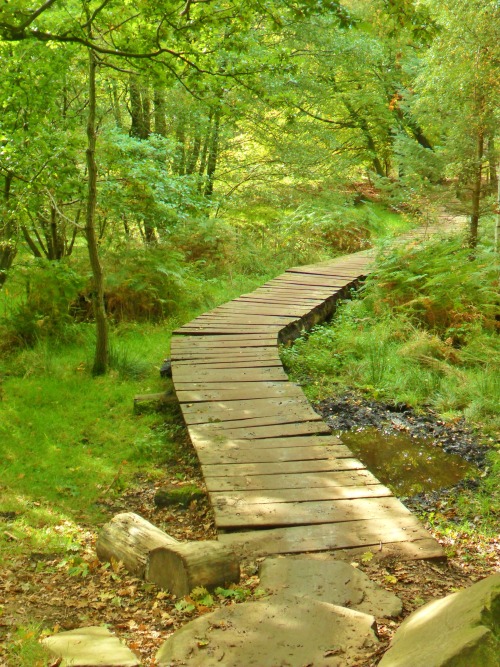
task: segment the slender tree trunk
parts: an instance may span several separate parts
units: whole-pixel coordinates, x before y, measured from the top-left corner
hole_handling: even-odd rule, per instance
[[[478,230],[480,214],[480,204],[482,185],[482,162],[484,154],[484,134],[482,129],[480,129],[477,136],[476,157],[472,187],[471,208],[469,235],[469,246],[474,249],[477,245],[478,239]]]
[[[214,117],[214,123],[207,164],[207,181],[204,193],[206,197],[211,197],[213,193],[213,182],[216,169],[219,147],[219,134],[221,115],[221,110],[219,106],[215,112]]]
[[[148,138],[151,133],[151,101],[149,91],[149,85],[146,83],[143,88],[141,96],[142,100],[143,120],[144,134],[144,138]]]
[[[92,371],[94,375],[101,375],[106,373],[108,366],[108,325],[104,297],[104,275],[99,256],[95,222],[95,217],[97,198],[97,166],[95,157],[96,145],[96,73],[97,63],[94,51],[90,48],[88,52],[89,60],[89,97],[87,127],[87,148],[86,153],[88,177],[88,191],[85,233],[92,272],[92,294],[94,314],[96,322],[96,345],[94,362]]]
[[[372,136],[366,119],[359,114],[353,106],[347,99],[343,99],[343,102],[348,111],[355,122],[360,129],[365,139],[366,145],[371,157],[373,167],[378,176],[385,176],[385,170],[377,154],[376,146]]]
[[[159,88],[154,88],[154,119],[155,133],[166,138],[167,132],[165,113],[165,96],[163,91]]]
[[[211,133],[212,127],[212,113],[209,114],[208,124],[204,141],[202,151],[199,169],[198,172],[199,177],[198,190],[201,192],[203,184],[203,176],[205,171],[207,160],[208,150],[210,142]]]
[[[175,174],[184,175],[185,171],[185,128],[184,121],[185,120],[181,119],[177,127],[176,134],[176,141],[177,145],[174,160],[173,170]]]
[[[3,286],[7,279],[8,272],[12,265],[17,253],[17,245],[15,237],[15,232],[9,208],[9,204],[13,174],[8,172],[5,178],[3,201],[4,205],[3,220],[0,220],[0,290]]]
[[[496,193],[498,186],[497,162],[496,157],[495,142],[494,138],[491,134],[488,139],[487,149],[488,169],[488,176],[490,192],[492,193]]]
[[[500,177],[497,181],[497,211],[495,229],[495,250],[497,253],[500,252]],[[498,171],[500,174],[500,163],[498,166]]]
[[[199,158],[201,147],[201,136],[199,130],[197,130],[194,138],[193,145],[188,162],[187,160],[186,174],[191,175],[194,173]]]
[[[115,119],[116,126],[121,129],[123,126],[118,90],[116,82],[112,82],[112,102],[113,112]]]
[[[142,139],[147,138],[148,134],[145,126],[143,104],[139,82],[136,75],[131,74],[129,81],[130,106],[131,122],[130,135]]]

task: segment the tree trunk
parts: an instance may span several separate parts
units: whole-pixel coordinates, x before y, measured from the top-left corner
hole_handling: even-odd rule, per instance
[[[173,171],[176,174],[180,175],[184,175],[185,171],[185,130],[184,121],[185,120],[181,119],[177,127],[176,134],[176,142],[177,144],[174,158]]]
[[[200,164],[198,172],[199,178],[198,190],[201,192],[203,183],[203,176],[205,171],[207,159],[208,152],[208,148],[210,143],[211,132],[212,126],[212,113],[209,114],[208,124],[202,150]]]
[[[102,561],[120,561],[128,571],[138,577],[144,578],[149,554],[151,550],[161,547],[180,544],[177,541],[135,513],[128,512],[116,515],[113,519],[104,526],[99,534],[96,545],[97,556]]]
[[[196,132],[193,143],[193,146],[187,163],[186,172],[187,175],[192,175],[195,171],[197,163],[199,158],[201,147],[201,136],[199,130],[196,130]]]
[[[4,218],[0,223],[0,290],[3,286],[7,279],[8,272],[11,267],[17,253],[17,246],[14,227],[12,223],[11,214],[9,208],[9,204],[13,174],[8,172],[5,178],[3,202],[4,202]]]
[[[494,137],[490,135],[488,139],[487,149],[488,165],[488,172],[489,188],[491,193],[496,193],[498,188],[498,182],[497,165],[495,145]]]
[[[143,87],[141,96],[142,100],[143,119],[144,133],[144,138],[148,138],[151,133],[151,103],[148,83]]]
[[[482,162],[484,154],[484,134],[482,130],[478,131],[477,142],[476,163],[474,169],[472,188],[471,209],[469,235],[469,246],[474,249],[477,245],[478,239],[478,230],[480,214],[480,204],[482,185]]]
[[[146,126],[144,120],[144,112],[140,86],[136,75],[130,75],[129,83],[130,105],[131,123],[130,136],[142,139],[146,139],[148,135]]]
[[[377,154],[376,147],[367,122],[365,118],[360,115],[349,101],[344,98],[343,102],[352,118],[360,129],[366,141],[366,147],[369,151],[373,167],[378,176],[385,176],[385,172],[382,164]]]
[[[204,193],[206,197],[211,197],[213,193],[213,182],[216,169],[219,147],[219,134],[221,114],[220,106],[216,111],[214,117],[214,123],[207,163],[207,181]]]
[[[167,132],[165,113],[165,96],[163,91],[159,88],[154,88],[154,117],[155,133],[166,138]]]
[[[104,297],[104,275],[99,255],[95,224],[95,215],[97,199],[97,166],[95,158],[96,144],[96,73],[97,63],[94,51],[89,48],[89,96],[87,126],[87,148],[86,152],[88,179],[88,189],[85,233],[92,272],[92,293],[93,307],[96,324],[96,345],[93,369],[93,375],[105,374],[108,367],[108,327]]]
[[[113,112],[115,119],[116,126],[122,130],[123,124],[119,98],[117,86],[116,82],[112,82],[112,102]]]
[[[149,581],[168,590],[179,598],[189,594],[196,587],[201,587],[212,590],[219,586],[226,586],[231,583],[237,583],[240,578],[240,569],[239,562],[231,549],[215,541],[202,541],[186,543],[165,545],[150,551],[145,578]]]
[[[495,251],[498,253],[500,250],[500,179],[497,179],[497,211],[495,229]],[[498,167],[500,173],[500,163]]]

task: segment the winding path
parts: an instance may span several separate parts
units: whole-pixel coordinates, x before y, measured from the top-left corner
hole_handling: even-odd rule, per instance
[[[413,558],[443,557],[443,550],[411,513],[350,451],[313,410],[299,386],[289,381],[279,358],[278,344],[292,340],[333,313],[337,301],[369,273],[371,258],[368,252],[360,252],[317,264],[292,268],[259,288],[198,317],[174,332],[171,348],[173,381],[190,437],[198,454],[214,511],[220,541],[239,551],[259,555],[372,548],[383,553]]]

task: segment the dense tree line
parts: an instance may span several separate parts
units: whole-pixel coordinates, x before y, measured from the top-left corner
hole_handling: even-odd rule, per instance
[[[47,0],[36,7],[23,0],[3,4],[0,10],[0,108],[0,182],[2,189],[0,228],[0,289],[6,281],[19,249],[55,262],[70,255],[81,239],[86,240],[92,269],[94,308],[99,333],[94,372],[103,373],[107,365],[107,330],[104,300],[104,278],[98,250],[102,244],[118,241],[157,245],[177,226],[213,215],[228,201],[247,192],[265,192],[279,186],[295,187],[328,181],[339,185],[366,178],[409,195],[447,177],[456,179],[458,191],[470,208],[470,246],[476,245],[480,219],[491,193],[497,189],[499,11],[496,1],[454,0],[444,4],[412,0],[353,0],[340,3],[333,0],[245,0],[165,0],[124,5],[116,0]]]

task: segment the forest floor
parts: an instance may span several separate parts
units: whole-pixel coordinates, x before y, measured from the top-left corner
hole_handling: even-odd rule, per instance
[[[76,525],[68,523],[58,527],[62,534],[67,530],[75,547],[65,555],[35,552],[6,559],[0,590],[3,606],[0,618],[0,632],[8,640],[0,650],[0,663],[11,665],[22,664],[45,665],[44,659],[33,654],[33,662],[17,660],[16,649],[27,651],[30,631],[34,638],[43,635],[89,625],[106,625],[128,644],[146,666],[154,664],[154,655],[165,639],[183,624],[220,606],[260,598],[266,593],[259,588],[258,562],[244,562],[242,580],[239,585],[210,596],[189,597],[179,600],[164,591],[128,575],[122,568],[100,563],[95,556],[96,526]],[[382,586],[402,598],[404,609],[401,619],[377,619],[380,644],[372,656],[358,663],[355,667],[370,667],[378,663],[396,629],[407,615],[425,603],[465,587],[500,569],[500,539],[461,529],[454,521],[454,494],[425,494],[409,503],[427,522],[427,527],[443,546],[448,556],[447,562],[380,560],[369,553],[353,556],[353,564]],[[101,500],[101,509],[109,518],[122,511],[136,512],[180,540],[204,540],[215,536],[215,527],[207,497],[193,501],[188,508],[157,508],[153,500],[158,489],[171,484],[195,484],[203,489],[201,473],[186,442],[184,460],[179,460],[176,467],[165,467],[164,476],[137,476],[133,484],[121,493],[110,493]],[[343,428],[370,424],[386,429],[388,413],[394,418],[394,408],[372,402],[363,404],[359,397],[348,394],[339,399],[323,402],[321,409],[330,422],[339,405],[343,406]],[[441,426],[455,444],[463,442],[462,451],[476,452],[476,462],[481,460],[481,447],[475,445],[468,430],[457,424],[446,424],[427,418],[414,419],[406,414],[419,434],[436,435],[435,430]],[[24,627],[22,635],[14,630]]]

